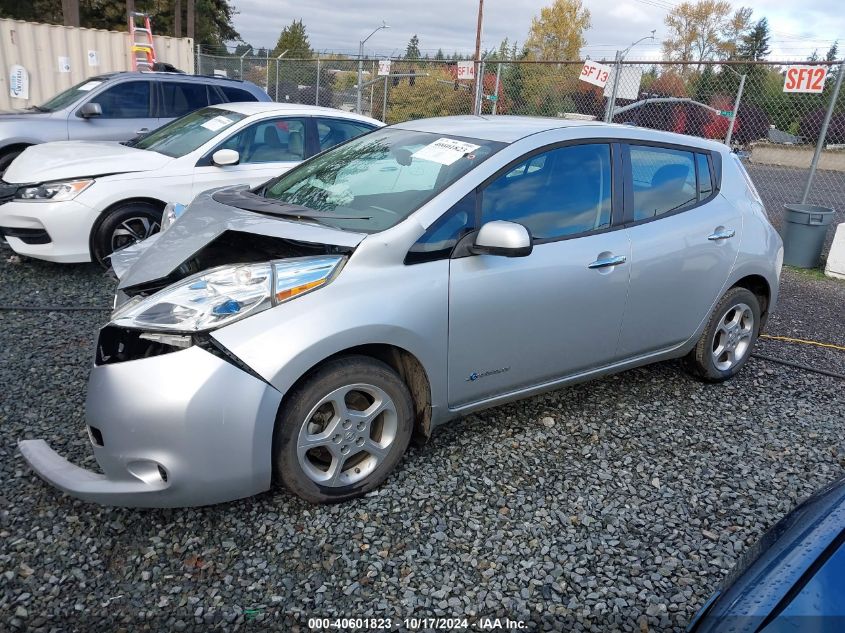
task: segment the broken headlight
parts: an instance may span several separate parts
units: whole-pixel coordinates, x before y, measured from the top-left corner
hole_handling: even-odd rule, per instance
[[[133,299],[116,310],[112,316],[112,324],[120,327],[158,331],[199,332],[218,328],[289,300],[318,288],[332,280],[340,270],[345,260],[344,256],[314,256],[254,264],[227,265],[207,270],[184,279],[148,297]]]

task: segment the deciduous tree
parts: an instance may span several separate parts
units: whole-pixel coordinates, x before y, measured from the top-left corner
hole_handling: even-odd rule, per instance
[[[582,5],[581,0],[555,0],[552,5],[542,8],[539,17],[534,17],[525,46],[532,58],[542,60],[569,60],[578,59],[580,50],[585,43],[584,32],[590,25],[590,11]]]

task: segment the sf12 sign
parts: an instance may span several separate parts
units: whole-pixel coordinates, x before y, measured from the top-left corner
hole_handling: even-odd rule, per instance
[[[828,70],[826,66],[795,65],[787,67],[785,77],[783,92],[790,93],[823,93]]]
[[[611,76],[612,68],[608,66],[589,60],[583,66],[579,79],[586,82],[599,87],[604,88]]]

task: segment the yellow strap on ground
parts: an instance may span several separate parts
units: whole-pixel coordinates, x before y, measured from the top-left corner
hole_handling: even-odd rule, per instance
[[[845,351],[845,346],[842,346],[834,344],[802,339],[773,335],[761,334],[760,337],[763,338],[794,343],[807,344],[825,348],[836,349],[836,350]]]

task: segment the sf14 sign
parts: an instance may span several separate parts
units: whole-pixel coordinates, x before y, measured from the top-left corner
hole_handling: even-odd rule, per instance
[[[823,92],[828,70],[826,66],[795,65],[787,67],[785,77],[783,92],[790,93],[821,93]]]
[[[475,62],[471,61],[459,61],[457,64],[457,80],[473,80],[475,77]]]
[[[599,87],[604,88],[611,76],[612,68],[608,66],[587,59],[582,69],[579,79],[586,82]]]

